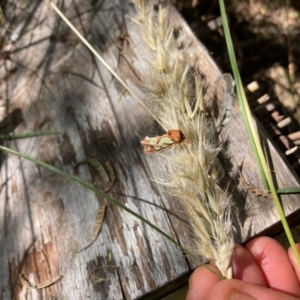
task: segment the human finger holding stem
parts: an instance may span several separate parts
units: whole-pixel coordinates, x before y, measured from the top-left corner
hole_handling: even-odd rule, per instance
[[[186,300],[233,300],[237,299],[242,300],[291,300],[300,299],[300,269],[291,250],[286,251],[276,240],[268,237],[260,237],[254,239],[247,244],[245,248],[239,245],[235,246],[232,257],[233,279],[224,281],[203,266],[197,268],[191,276],[189,283],[189,289]],[[210,266],[217,274],[221,274],[216,267]],[[297,244],[298,251],[300,251],[300,244]]]

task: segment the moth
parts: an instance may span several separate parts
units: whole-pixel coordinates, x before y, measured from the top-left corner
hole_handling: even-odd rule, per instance
[[[144,152],[148,154],[152,154],[159,151],[164,150],[174,145],[174,144],[184,142],[185,138],[184,134],[179,130],[175,129],[171,129],[165,134],[160,136],[152,137],[148,137],[146,136],[141,142],[144,148]]]

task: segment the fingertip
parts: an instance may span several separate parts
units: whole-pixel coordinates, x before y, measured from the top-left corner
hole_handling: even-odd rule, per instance
[[[273,239],[269,237],[257,237],[259,238],[255,238],[247,243],[246,247],[249,252],[250,252],[254,259],[258,264],[259,265],[263,267],[268,267],[268,265],[272,265],[278,261],[278,256],[282,259],[287,258],[286,250],[284,248],[281,244],[274,239]]]
[[[234,277],[235,279],[239,279],[247,282],[261,285],[265,285],[265,281],[259,267],[256,262],[255,260],[249,252],[249,251],[240,245],[236,244],[233,252],[232,263]]]
[[[224,280],[217,283],[214,287],[208,294],[205,300],[238,300],[236,299],[259,300],[263,299],[266,300],[295,300],[300,299],[293,296],[270,289],[259,285],[244,282],[236,279],[230,280]]]
[[[201,266],[195,269],[191,276],[190,275],[189,284],[189,289],[186,298],[186,300],[200,300],[205,299],[205,297],[213,285],[214,285],[221,280],[221,275],[219,271],[215,266],[209,265],[207,266]]]
[[[261,238],[256,238],[249,242],[246,246],[260,268],[262,274],[268,287],[291,295],[300,296],[299,277],[300,273],[296,274],[293,268],[294,265],[287,252],[281,244],[275,240],[271,238],[267,237],[259,237]]]
[[[275,244],[278,245],[280,245],[277,241],[272,238],[265,236],[261,236],[263,237],[258,237],[254,238],[247,243],[246,248],[250,250],[251,249],[257,248],[262,249],[260,248],[265,247],[271,245],[271,246]]]

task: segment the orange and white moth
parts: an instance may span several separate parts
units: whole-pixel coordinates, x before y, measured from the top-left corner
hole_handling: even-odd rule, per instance
[[[174,144],[183,142],[185,138],[184,134],[179,130],[175,129],[170,129],[172,130],[168,130],[168,133],[160,136],[154,137],[145,137],[141,142],[141,143],[144,147],[144,152],[148,154],[152,154],[159,151],[164,150],[174,145]]]

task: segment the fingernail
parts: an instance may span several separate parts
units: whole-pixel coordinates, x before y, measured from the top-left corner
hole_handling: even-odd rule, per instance
[[[257,300],[257,299],[253,297],[248,294],[243,293],[239,291],[234,291],[230,293],[227,299],[228,300]]]

